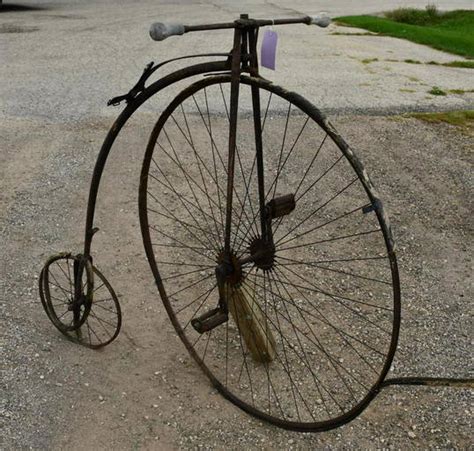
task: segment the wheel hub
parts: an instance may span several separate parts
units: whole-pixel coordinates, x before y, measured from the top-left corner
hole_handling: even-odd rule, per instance
[[[242,279],[242,268],[240,263],[238,259],[232,251],[229,255],[223,251],[218,255],[217,261],[218,265],[216,270],[221,272],[226,283],[234,286],[239,284]]]
[[[274,264],[275,250],[273,243],[265,241],[262,237],[258,237],[253,239],[249,247],[249,251],[253,258],[254,264],[259,268],[263,270],[268,270],[272,268]]]

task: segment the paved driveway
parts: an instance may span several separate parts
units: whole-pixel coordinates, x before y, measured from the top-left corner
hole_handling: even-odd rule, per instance
[[[158,20],[191,23],[207,23],[232,19],[242,11],[258,17],[277,17],[326,11],[332,16],[377,11],[408,4],[423,6],[427,1],[398,2],[394,1],[322,1],[294,0],[289,8],[287,1],[215,1],[201,0],[122,2],[119,7],[114,1],[16,2],[17,7],[5,5],[0,16],[0,48],[2,63],[0,70],[0,115],[40,117],[53,122],[116,114],[115,109],[104,107],[108,98],[128,91],[146,63],[185,54],[229,50],[231,43],[231,31],[220,31],[188,35],[159,43],[153,42],[147,34],[150,23]],[[276,73],[265,69],[262,74],[287,87],[301,92],[326,111],[349,112],[396,112],[413,109],[419,110],[464,108],[473,107],[473,94],[453,94],[439,98],[427,93],[434,85],[446,90],[474,89],[471,70],[410,64],[399,62],[407,59],[444,62],[461,58],[397,39],[367,36],[347,36],[333,34],[355,30],[333,26],[324,30],[315,27],[293,26],[279,28],[280,37]],[[472,8],[472,1],[445,1],[436,3],[442,8]],[[371,63],[363,62],[378,59]]]

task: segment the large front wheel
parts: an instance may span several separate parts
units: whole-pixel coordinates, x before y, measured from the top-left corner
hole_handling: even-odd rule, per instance
[[[259,79],[241,76],[231,219],[230,253],[224,252],[226,212],[230,76],[213,76],[194,83],[177,96],[159,118],[150,137],[142,169],[139,200],[141,226],[146,253],[163,302],[173,324],[185,346],[215,386],[226,397],[247,412],[285,428],[302,431],[315,431],[333,428],[357,416],[375,396],[390,367],[396,347],[400,320],[400,297],[398,273],[392,238],[386,214],[360,161],[318,110],[302,97]],[[254,116],[252,112],[252,86],[260,92],[263,161],[264,199],[259,193]],[[226,277],[218,276],[227,267]]]

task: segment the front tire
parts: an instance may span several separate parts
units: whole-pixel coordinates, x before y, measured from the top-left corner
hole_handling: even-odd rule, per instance
[[[296,208],[292,213],[274,222],[275,261],[265,266],[250,263],[242,266],[240,278],[229,290],[244,290],[248,298],[254,298],[263,321],[274,337],[276,354],[272,361],[257,362],[251,355],[240,332],[239,321],[230,320],[201,335],[190,326],[192,319],[216,307],[218,298],[214,272],[223,250],[226,199],[229,97],[230,75],[209,77],[194,83],[177,96],[160,116],[149,139],[142,168],[139,198],[140,221],[145,250],[163,302],[177,333],[192,356],[222,394],[248,413],[284,428],[300,431],[320,431],[339,426],[357,416],[375,396],[389,369],[396,349],[400,319],[400,295],[397,265],[388,219],[367,174],[354,153],[320,112],[303,97],[260,79],[241,76],[234,185],[231,254],[238,260],[246,257],[261,235],[255,160],[255,140],[251,107],[250,87],[258,87],[261,96],[266,203],[280,195],[295,194]]]

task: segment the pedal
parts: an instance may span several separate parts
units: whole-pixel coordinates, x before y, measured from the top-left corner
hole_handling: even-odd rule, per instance
[[[271,219],[278,218],[287,215],[293,211],[296,207],[296,203],[294,194],[289,194],[277,197],[268,202],[266,206],[270,215]]]
[[[205,313],[199,317],[195,318],[191,321],[191,324],[196,331],[201,334],[207,332],[228,321],[228,313],[224,312],[220,307],[218,307]]]

